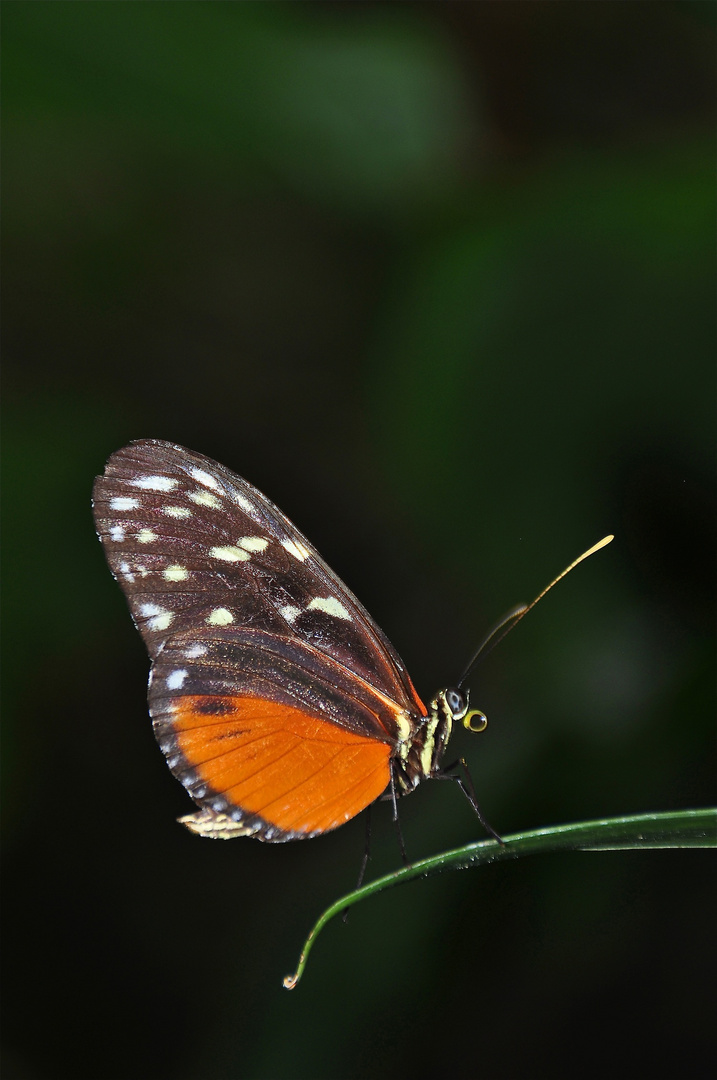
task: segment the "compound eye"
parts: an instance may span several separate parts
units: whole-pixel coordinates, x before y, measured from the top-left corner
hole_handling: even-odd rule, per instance
[[[466,695],[460,690],[453,688],[448,688],[445,692],[445,701],[454,719],[458,719],[464,715],[467,709],[468,703]]]

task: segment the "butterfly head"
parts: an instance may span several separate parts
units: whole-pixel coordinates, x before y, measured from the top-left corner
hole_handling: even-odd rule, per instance
[[[479,710],[470,708],[469,691],[454,687],[449,687],[439,691],[431,702],[428,714],[410,741],[406,756],[406,771],[410,780],[406,787],[412,787],[425,778],[434,776],[440,771],[441,761],[455,723],[461,722],[465,728],[473,732],[483,731],[487,725],[487,717]]]
[[[431,712],[445,716],[445,725],[449,734],[454,723],[460,721],[467,730],[473,732],[482,732],[487,727],[487,717],[480,709],[470,708],[470,692],[461,688],[449,687],[443,690],[439,691],[431,705]]]

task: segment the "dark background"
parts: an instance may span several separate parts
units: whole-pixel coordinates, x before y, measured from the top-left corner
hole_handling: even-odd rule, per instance
[[[187,834],[173,819],[191,808],[155,745],[145,707],[147,659],[92,530],[91,483],[112,451],[138,436],[171,439],[216,458],[257,484],[295,520],[372,612],[402,654],[424,699],[455,678],[487,627],[607,531],[617,540],[562,584],[476,672],[472,693],[491,719],[485,736],[456,735],[453,750],[468,756],[484,811],[500,832],[621,813],[703,806],[713,801],[714,627],[714,5],[699,3],[9,3],[4,4],[5,707],[4,712],[4,1077],[22,1080],[192,1080],[455,1076],[497,1078],[591,1075],[708,1076],[714,1063],[712,858],[705,852],[571,854],[446,875],[380,895],[325,931],[294,994],[280,988],[317,913],[354,884],[363,843],[363,820],[307,844],[209,843]],[[468,805],[450,785],[426,784],[402,805],[406,844],[415,858],[481,837]],[[400,864],[386,804],[375,813],[373,876]]]

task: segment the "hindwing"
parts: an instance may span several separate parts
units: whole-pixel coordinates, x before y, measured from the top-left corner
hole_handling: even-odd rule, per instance
[[[411,718],[362,680],[348,677],[344,669],[304,642],[250,629],[231,629],[202,638],[186,632],[168,641],[154,662],[148,701],[157,739],[175,776],[211,818],[218,814],[269,841],[312,836],[344,824],[382,794],[390,782],[390,759],[403,736],[416,730]]]

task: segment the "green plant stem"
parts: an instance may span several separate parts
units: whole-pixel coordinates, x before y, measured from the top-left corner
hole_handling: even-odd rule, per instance
[[[449,869],[457,870],[532,854],[562,851],[598,851],[673,848],[717,848],[717,808],[634,815],[548,827],[506,836],[502,845],[493,839],[476,842],[417,862],[376,880],[335,901],[319,918],[307,938],[295,974],[284,978],[283,985],[292,990],[301,978],[311,949],[319,933],[331,919],[353,905],[375,894],[418,877],[428,877]]]

